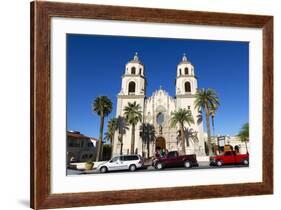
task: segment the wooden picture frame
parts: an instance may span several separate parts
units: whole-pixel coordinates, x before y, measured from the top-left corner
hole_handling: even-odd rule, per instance
[[[86,4],[62,3],[36,1],[31,3],[31,117],[31,131],[31,193],[30,197],[31,201],[31,208],[38,209],[70,207],[148,202],[207,198],[269,194],[273,194],[273,16],[267,16],[190,11],[112,6],[106,6]],[[50,90],[50,21],[52,17],[65,17],[69,18],[119,20],[163,23],[186,24],[258,28],[263,29],[263,112],[262,118],[263,130],[262,140],[263,144],[263,151],[262,182],[252,183],[194,186],[188,186],[164,188],[157,188],[134,190],[129,190],[98,192],[88,192],[55,194],[51,194],[50,183],[51,183],[50,170],[50,136],[51,128],[50,123],[51,119]]]

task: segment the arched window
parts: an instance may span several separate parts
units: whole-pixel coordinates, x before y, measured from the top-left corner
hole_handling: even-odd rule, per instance
[[[139,75],[142,75],[142,69],[140,67],[139,71]]]
[[[191,92],[191,86],[190,82],[185,82],[185,92]]]
[[[164,114],[161,112],[157,114],[156,119],[157,124],[162,126],[164,122]]]
[[[136,82],[131,81],[128,86],[128,93],[130,94],[134,94],[135,92],[136,87],[134,86],[136,86],[135,83]]]
[[[181,69],[179,69],[179,75],[181,75]]]
[[[136,73],[136,69],[137,68],[133,67],[131,69],[131,74],[135,75]]]
[[[187,67],[183,70],[185,70],[185,75],[186,75],[190,74],[188,72],[188,68]]]

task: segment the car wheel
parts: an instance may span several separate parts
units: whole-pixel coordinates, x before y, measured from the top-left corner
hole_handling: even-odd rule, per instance
[[[130,165],[129,170],[131,171],[135,171],[136,170],[136,166],[134,165]]]
[[[159,162],[159,163],[156,164],[156,169],[160,170],[163,169],[163,164]]]
[[[246,159],[243,160],[243,165],[248,165],[249,163],[250,162]]]
[[[221,162],[220,160],[216,162],[216,165],[220,167],[223,165],[222,160]]]
[[[100,172],[102,173],[106,173],[108,170],[106,166],[104,166],[100,168]]]
[[[185,161],[184,164],[185,168],[191,168],[191,163],[189,161]]]

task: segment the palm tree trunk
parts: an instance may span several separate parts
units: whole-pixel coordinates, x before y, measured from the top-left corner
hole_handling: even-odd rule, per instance
[[[248,155],[248,152],[247,141],[245,141],[246,151]]]
[[[215,129],[214,120],[214,116],[212,114],[212,124],[213,132],[213,136],[215,136]]]
[[[136,125],[132,124],[132,128],[131,141],[131,149],[130,153],[132,154],[136,153],[134,152],[135,142],[135,126]]]
[[[212,156],[213,154],[213,152],[211,146],[211,134],[210,123],[209,114],[208,114],[209,112],[207,108],[208,107],[205,107],[206,119],[207,128],[208,144],[208,153],[209,153],[208,155]]]
[[[102,155],[101,149],[103,134],[104,120],[104,116],[101,115],[100,122],[100,128],[99,139],[97,147],[97,150],[96,161],[97,163],[100,159],[101,153]]]
[[[147,152],[148,152],[147,157],[149,160],[150,148],[150,144],[149,146],[150,142],[148,139],[147,144]]]
[[[102,140],[101,142],[100,155],[100,159],[102,162],[103,158],[103,151],[104,147],[103,149],[104,146]]]
[[[184,132],[184,125],[182,124],[180,126],[181,134],[182,146],[182,150],[184,156],[186,153],[185,143]]]
[[[118,135],[118,140],[120,143],[120,155],[122,155],[123,151],[123,135],[121,134]]]
[[[114,135],[113,138],[111,140],[111,158],[113,156],[114,142]]]
[[[124,154],[123,153],[123,140],[122,140],[120,148],[120,155]]]

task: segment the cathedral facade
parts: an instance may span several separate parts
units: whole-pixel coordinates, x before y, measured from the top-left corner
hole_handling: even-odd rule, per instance
[[[137,124],[135,128],[135,153],[139,154],[145,157],[148,157],[147,144],[141,137],[141,123],[149,123],[155,128],[155,139],[149,142],[149,156],[152,157],[157,149],[162,149],[170,151],[181,151],[182,146],[179,137],[179,127],[170,127],[171,113],[181,108],[190,110],[194,120],[194,124],[189,125],[185,124],[186,154],[195,154],[201,156],[205,155],[205,148],[203,126],[203,121],[198,120],[199,112],[194,106],[195,96],[197,89],[197,78],[195,75],[194,67],[184,54],[182,59],[177,66],[176,69],[175,96],[171,96],[164,90],[161,87],[152,94],[152,96],[146,96],[146,89],[147,81],[145,75],[145,68],[143,64],[136,53],[133,59],[126,64],[125,68],[125,72],[122,77],[121,91],[119,93],[117,99],[117,104],[116,117],[120,116],[124,116],[124,108],[130,103],[135,102],[141,106],[142,116],[142,121]],[[128,124],[128,130],[124,133],[123,137],[122,154],[130,154],[131,144],[131,131],[132,127]],[[121,144],[118,133],[116,133],[114,140],[113,151],[113,155],[116,155],[120,154]]]

